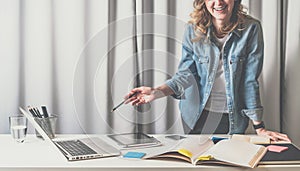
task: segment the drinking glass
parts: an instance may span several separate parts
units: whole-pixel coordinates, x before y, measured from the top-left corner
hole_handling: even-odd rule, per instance
[[[16,115],[18,116],[10,116],[9,118],[9,122],[11,134],[14,140],[16,140],[16,142],[23,143],[25,139],[27,132],[27,118],[25,116],[21,115]]]

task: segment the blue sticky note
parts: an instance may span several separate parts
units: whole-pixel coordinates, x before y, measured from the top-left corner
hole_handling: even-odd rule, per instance
[[[212,137],[211,139],[214,143],[215,144],[222,140],[225,140],[229,138],[217,137]]]
[[[128,152],[122,156],[125,158],[141,158],[146,155],[146,153],[140,152]]]

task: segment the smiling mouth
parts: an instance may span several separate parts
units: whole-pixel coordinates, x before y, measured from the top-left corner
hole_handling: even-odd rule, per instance
[[[217,11],[224,11],[222,10],[226,9],[227,5],[220,7],[215,7],[214,10]]]

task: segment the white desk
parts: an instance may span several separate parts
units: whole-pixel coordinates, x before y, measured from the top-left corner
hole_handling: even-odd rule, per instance
[[[22,171],[37,170],[41,171],[64,170],[80,171],[87,170],[98,170],[96,171],[106,170],[110,171],[121,170],[125,171],[140,170],[146,171],[151,170],[166,170],[170,171],[181,170],[193,170],[210,171],[217,170],[224,171],[228,170],[233,171],[241,170],[279,171],[300,171],[300,165],[262,165],[252,169],[237,167],[202,166],[194,166],[191,164],[183,162],[169,161],[151,160],[126,159],[119,157],[104,158],[81,161],[68,162],[64,156],[54,147],[52,143],[40,140],[35,137],[35,135],[28,135],[25,142],[21,144],[14,142],[10,134],[2,134],[0,137],[0,171],[15,170]],[[105,141],[112,141],[108,137]],[[106,137],[103,134],[98,136]],[[59,135],[63,137],[67,135]]]

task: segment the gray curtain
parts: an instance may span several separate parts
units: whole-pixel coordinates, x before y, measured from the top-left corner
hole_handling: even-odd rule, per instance
[[[139,108],[135,108],[129,105],[124,105],[112,114],[111,109],[122,101],[127,92],[137,85],[157,86],[163,83],[169,76],[173,75],[180,57],[180,42],[185,22],[192,8],[192,0],[187,1],[155,0],[151,1],[147,0],[48,0],[41,1],[37,0],[5,0],[0,2],[0,23],[1,27],[0,54],[2,61],[0,68],[1,79],[6,80],[0,86],[0,133],[8,133],[8,116],[20,113],[18,107],[47,105],[49,112],[58,115],[58,133],[115,133],[140,131],[152,133],[181,132],[179,113],[176,101],[170,98],[162,99],[150,105]],[[28,132],[33,132],[31,125]],[[171,20],[166,19],[171,16]]]
[[[300,1],[296,0],[290,0],[286,1],[282,1],[285,3],[286,15],[285,19],[286,23],[286,37],[284,41],[286,43],[282,46],[286,47],[283,53],[284,57],[284,70],[281,78],[282,84],[283,99],[282,102],[283,109],[282,110],[282,131],[286,132],[299,147],[300,143],[300,134],[298,131],[300,128],[299,121],[300,123],[300,107],[299,103],[300,99],[300,76],[299,72],[300,56],[300,12],[297,7],[300,7]]]
[[[250,0],[242,0],[248,8],[250,14],[261,20],[264,32],[265,46],[265,57],[263,71],[260,82],[261,86],[262,100],[264,107],[264,118],[267,128],[274,130],[283,132],[289,135],[293,142],[298,145],[300,144],[300,137],[298,131],[300,128],[299,124],[300,118],[299,111],[300,108],[298,104],[300,90],[299,73],[299,69],[298,65],[300,64],[299,58],[300,38],[300,28],[299,24],[300,18],[300,14],[297,8],[300,4],[299,0]]]

